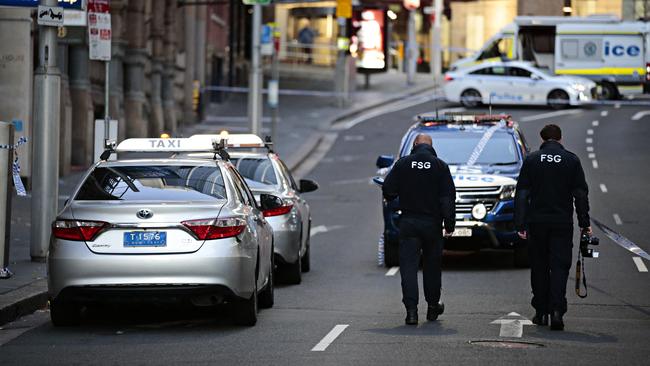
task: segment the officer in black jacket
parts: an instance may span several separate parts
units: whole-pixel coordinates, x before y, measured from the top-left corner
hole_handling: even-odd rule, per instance
[[[421,249],[423,255],[423,273],[425,297],[428,304],[427,319],[433,322],[444,310],[444,304],[440,303],[441,275],[441,264],[443,244],[443,221],[446,236],[450,236],[455,228],[455,187],[447,164],[438,158],[432,146],[432,140],[429,135],[420,134],[416,136],[411,154],[398,160],[384,181],[383,188],[384,197],[389,200],[399,197],[399,207],[402,212],[400,220],[399,256],[403,302],[407,310],[406,324],[413,325],[418,323],[417,307],[419,298],[417,275]]]
[[[524,162],[517,182],[515,202],[515,222],[520,238],[529,240],[529,249],[531,264],[532,306],[537,310],[532,322],[538,325],[548,325],[549,313],[551,317],[551,330],[563,330],[564,326],[562,317],[567,312],[566,285],[572,261],[573,217],[573,206],[575,205],[579,226],[583,232],[591,234],[588,197],[588,188],[579,158],[561,145],[561,129],[556,125],[551,124],[544,127],[540,133],[543,142],[539,150],[529,155]]]

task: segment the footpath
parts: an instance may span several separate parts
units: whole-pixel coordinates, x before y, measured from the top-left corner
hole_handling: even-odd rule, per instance
[[[363,76],[359,74],[357,90],[343,108],[336,106],[336,98],[317,96],[280,96],[276,137],[274,148],[287,164],[290,169],[296,168],[317,149],[324,131],[328,131],[334,123],[383,105],[416,94],[434,90],[434,82],[428,74],[417,74],[414,85],[407,86],[405,74],[393,72],[373,75],[368,89],[363,88]],[[0,279],[0,326],[22,316],[47,306],[47,276],[45,263],[32,262],[30,256],[30,234],[31,196],[23,197],[13,196],[11,219],[10,270],[15,274],[9,279]],[[246,94],[232,95],[225,103],[210,105],[202,122],[179,128],[177,136],[181,137],[199,133],[218,133],[224,129],[232,133],[243,133],[249,131],[249,124],[246,117]],[[59,180],[59,205],[61,208],[78,183],[86,169],[80,169]],[[271,128],[270,111],[265,105],[262,134],[270,136]]]

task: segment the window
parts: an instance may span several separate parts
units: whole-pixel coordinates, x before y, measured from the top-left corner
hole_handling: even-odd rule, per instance
[[[262,158],[258,157],[242,157],[238,158],[231,158],[231,162],[237,169],[240,174],[251,184],[250,181],[254,181],[263,185],[277,185],[278,183],[275,171],[269,158],[265,157]],[[252,186],[255,186],[254,182]]]
[[[578,58],[578,40],[572,40],[566,39],[568,40],[562,40],[561,45],[562,58],[565,59],[574,59]]]
[[[286,166],[282,160],[278,159],[277,161],[280,168],[281,174],[285,176],[288,179],[289,183],[294,190],[299,190],[299,188],[293,178],[291,174],[289,169]]]
[[[519,77],[523,77],[530,78],[531,76],[531,72],[525,69],[516,67],[511,67],[510,66],[509,71],[510,76]]]
[[[494,66],[492,67],[488,67],[479,69],[471,73],[471,74],[476,75],[489,75],[502,76],[506,75],[506,68],[502,66]]]
[[[216,166],[152,166],[117,166],[97,167],[85,180],[74,200],[93,200],[152,201],[203,201],[217,199],[223,199],[227,197],[222,175],[220,169]]]
[[[235,189],[240,198],[242,203],[250,206],[254,206],[245,188],[244,189],[245,184],[243,182],[241,177],[233,167],[229,168],[234,185]]]

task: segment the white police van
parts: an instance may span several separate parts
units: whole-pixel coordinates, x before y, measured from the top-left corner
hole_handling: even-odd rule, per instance
[[[514,22],[509,24],[487,42],[480,51],[469,57],[461,59],[452,64],[451,70],[464,68],[483,62],[504,59],[527,61],[558,75],[582,76],[599,83],[602,98],[616,99],[625,94],[635,94],[650,91],[650,46],[648,36],[650,25],[646,22],[621,22],[618,18],[611,16],[575,17],[555,17],[523,16],[516,17]]]

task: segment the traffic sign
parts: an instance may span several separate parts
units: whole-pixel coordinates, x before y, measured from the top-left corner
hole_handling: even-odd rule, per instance
[[[337,18],[344,18],[348,19],[352,17],[352,0],[337,0],[336,15]]]
[[[111,17],[109,13],[96,13],[90,12],[88,15],[89,50],[89,58],[93,60],[111,61],[111,41],[112,37],[111,26]]]
[[[39,0],[0,0],[0,6],[8,6],[31,7],[38,7],[40,2]],[[67,9],[85,10],[85,0],[58,0],[58,6]]]
[[[263,5],[267,5],[271,3],[271,0],[242,0],[243,4],[246,5],[257,5],[255,4]]]
[[[37,17],[37,24],[44,26],[52,26],[56,27],[63,26],[64,22],[64,12],[62,7],[38,6]]]

